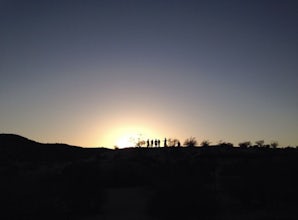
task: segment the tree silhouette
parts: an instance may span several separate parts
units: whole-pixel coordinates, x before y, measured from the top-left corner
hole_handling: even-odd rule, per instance
[[[255,142],[258,147],[263,147],[264,145],[264,140],[259,140]]]
[[[144,147],[142,146],[146,145],[146,141],[144,139],[142,134],[141,133],[139,134],[135,137],[131,137],[129,138],[129,142],[131,143],[136,147]]]
[[[209,144],[212,143],[208,140],[203,140],[200,145],[203,147],[207,147],[211,145]]]
[[[276,148],[277,148],[279,144],[278,143],[277,141],[272,141],[270,144],[271,147],[275,149]]]
[[[145,140],[138,140],[136,144],[136,147],[142,147],[146,144]]]
[[[168,146],[173,147],[177,146],[179,141],[178,139],[174,138],[169,138],[168,141]]]
[[[184,142],[184,145],[188,147],[193,147],[197,145],[197,141],[195,137],[189,137],[191,138],[187,138]]]
[[[251,142],[249,141],[244,141],[246,142],[241,142],[238,144],[240,148],[247,148],[251,146]]]
[[[221,142],[223,141],[219,142],[219,146],[222,147],[233,147],[233,144],[229,142]]]

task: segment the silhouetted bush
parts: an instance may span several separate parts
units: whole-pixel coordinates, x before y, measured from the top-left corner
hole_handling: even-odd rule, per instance
[[[259,141],[255,141],[256,145],[259,147],[263,147],[264,145],[264,140],[257,140]]]
[[[240,148],[247,148],[251,146],[251,142],[250,141],[246,141],[244,142],[240,142],[239,145]]]
[[[275,149],[276,148],[277,148],[279,144],[278,143],[277,141],[272,141],[270,144],[271,147]]]
[[[203,140],[200,145],[203,147],[208,147],[209,146],[211,142],[208,140]]]
[[[188,147],[193,147],[197,145],[197,142],[195,137],[189,137],[191,138],[187,138],[184,142],[184,145]]]

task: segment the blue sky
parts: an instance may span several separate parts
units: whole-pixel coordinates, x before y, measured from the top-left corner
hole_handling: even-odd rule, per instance
[[[92,1],[34,1],[0,1],[0,71],[1,75],[0,86],[0,133],[17,133],[42,142],[61,142],[83,146],[114,146],[120,138],[141,134],[146,138],[178,138],[182,141],[189,136],[194,136],[199,140],[208,139],[214,143],[220,140],[230,141],[236,144],[241,141],[263,139],[268,143],[276,139],[282,146],[298,144],[298,98],[298,59],[298,4],[294,1],[177,1],[132,0]]]

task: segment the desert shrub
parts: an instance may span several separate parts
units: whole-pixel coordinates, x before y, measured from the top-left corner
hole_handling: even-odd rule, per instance
[[[247,148],[251,146],[251,142],[249,141],[243,141],[245,142],[241,142],[238,144],[240,148]]]
[[[201,146],[204,147],[208,147],[209,146],[211,142],[208,140],[204,140],[201,142]]]
[[[270,144],[271,147],[275,149],[276,148],[278,147],[279,143],[276,141],[272,141]]]
[[[187,138],[184,142],[184,145],[188,147],[193,147],[197,145],[197,141],[195,137],[189,137],[191,138]]]
[[[257,140],[259,141],[255,141],[255,144],[259,147],[263,147],[265,142],[263,141],[265,140]]]

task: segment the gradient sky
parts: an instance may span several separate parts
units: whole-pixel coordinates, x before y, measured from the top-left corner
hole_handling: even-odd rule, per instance
[[[144,138],[162,138],[167,137],[178,138],[183,142],[186,137],[195,136],[199,142],[208,138],[213,144],[221,140],[237,143],[248,140],[253,141],[263,139],[267,144],[276,139],[283,146],[298,146],[298,2],[294,0],[260,0],[256,1],[224,0],[191,1],[187,0],[76,0],[0,0],[0,133],[16,133],[41,142],[59,142],[88,147],[102,146],[111,148],[123,137],[142,134]]]

